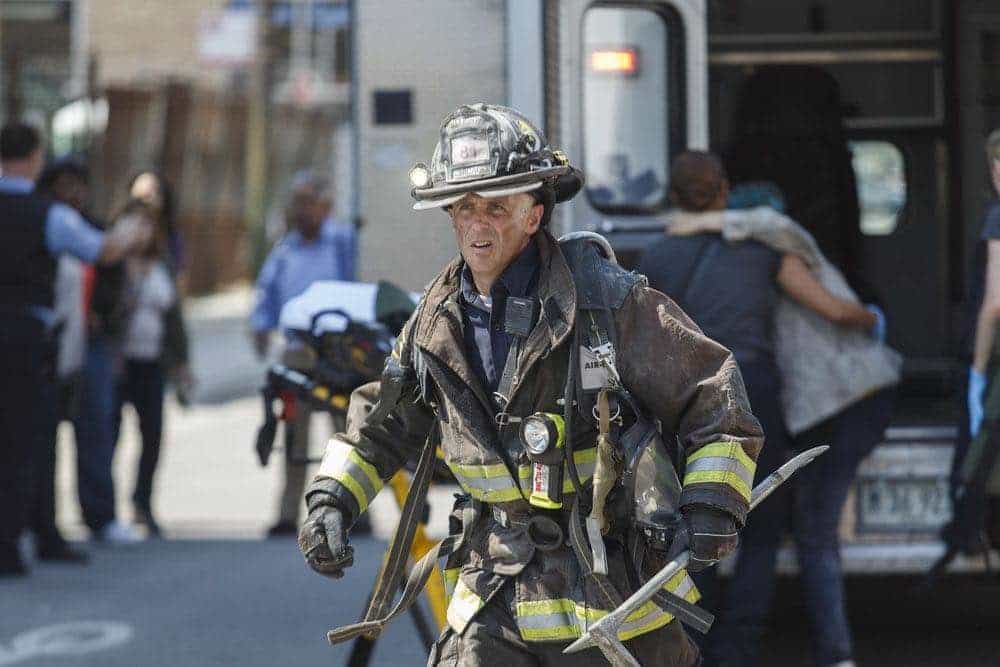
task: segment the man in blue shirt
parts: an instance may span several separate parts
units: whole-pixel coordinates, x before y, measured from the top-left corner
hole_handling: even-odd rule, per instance
[[[322,173],[304,170],[293,177],[287,214],[287,221],[291,229],[269,254],[258,277],[256,302],[250,318],[257,355],[262,358],[267,355],[271,333],[278,328],[281,309],[288,301],[304,292],[313,282],[325,280],[353,280],[356,234],[352,225],[336,221],[330,215],[332,200],[332,184]],[[278,521],[269,529],[269,535],[296,535],[297,521],[305,480],[311,410],[304,403],[299,405],[296,417],[287,423],[285,487],[281,499]]]
[[[31,194],[44,160],[41,137],[33,127],[12,122],[0,129],[0,322],[0,397],[0,517],[0,577],[27,574],[17,543],[25,526],[32,445],[44,423],[44,412],[40,409],[55,350],[50,340],[55,317],[53,306],[56,259],[65,252],[89,263],[114,263],[133,249],[146,245],[153,231],[136,219],[127,220],[105,235],[91,228],[73,209]]]

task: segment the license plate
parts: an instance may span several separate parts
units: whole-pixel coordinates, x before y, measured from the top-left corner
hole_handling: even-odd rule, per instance
[[[860,478],[857,487],[857,531],[865,533],[880,532],[935,532],[950,519],[951,511],[947,479],[943,477],[928,478]]]

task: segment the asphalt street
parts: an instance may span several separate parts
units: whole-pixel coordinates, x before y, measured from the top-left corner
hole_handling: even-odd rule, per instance
[[[150,541],[128,548],[91,547],[90,567],[40,566],[30,579],[0,583],[0,665],[59,667],[210,666],[345,665],[350,646],[329,647],[324,637],[328,628],[355,621],[361,613],[385,546],[379,538],[355,538],[356,564],[342,581],[327,580],[306,570],[292,539],[264,540],[173,539]],[[852,618],[857,636],[858,664],[897,667],[996,666],[1000,650],[996,621],[1000,616],[1000,584],[965,578],[949,581],[928,592],[919,592],[913,579],[855,578],[849,582]],[[789,666],[809,665],[809,641],[795,580],[786,578],[780,586],[776,616],[763,647],[762,665]],[[424,651],[410,618],[397,619],[377,644],[369,665],[424,665]]]
[[[372,537],[354,540],[358,560],[349,577],[334,582],[314,574],[306,568],[292,538],[276,540],[156,540],[125,548],[90,548],[92,561],[89,567],[53,566],[38,567],[31,578],[0,583],[0,666],[135,667],[234,665],[268,667],[278,665],[343,665],[351,646],[330,647],[324,638],[327,629],[358,620],[385,545]],[[423,648],[410,620],[405,618],[391,626],[376,647],[372,664],[417,665],[425,661]]]

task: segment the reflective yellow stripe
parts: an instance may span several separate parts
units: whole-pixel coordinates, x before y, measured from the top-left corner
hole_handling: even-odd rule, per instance
[[[734,489],[749,503],[751,496],[751,489],[745,482],[736,475],[730,472],[703,471],[703,472],[686,473],[683,484],[685,487],[691,484],[706,483],[719,483],[728,485]]]
[[[519,466],[518,473],[518,483],[512,478],[505,464],[464,464],[448,463],[449,467],[462,488],[474,498],[487,502],[509,502],[525,498],[522,487],[531,477],[531,465]],[[574,460],[579,468],[581,482],[591,478],[596,457],[596,447],[574,453]],[[570,493],[574,490],[568,472],[564,467],[563,486],[563,493]]]
[[[368,479],[372,487],[380,490],[383,484],[379,476],[376,468],[360,456],[355,449],[352,449],[348,455],[349,460],[359,466]]]
[[[735,442],[715,442],[703,446],[687,457],[687,464],[690,465],[699,459],[708,457],[719,456],[737,459],[745,468],[755,472],[756,464],[745,452],[740,444]]]
[[[502,477],[509,474],[505,464],[473,465],[467,465],[453,464],[449,463],[449,466],[453,472],[464,477],[488,479]]]
[[[564,598],[519,602],[517,602],[517,616],[547,615],[550,614],[570,612],[575,614],[576,603],[572,600]]]
[[[365,512],[369,502],[366,494],[363,489],[355,480],[351,475],[345,472],[340,472],[335,474],[331,477],[347,488],[354,497],[359,507],[359,512]]]
[[[487,502],[508,502],[524,498],[522,492],[511,476],[504,464],[464,465],[449,463],[449,467],[462,488],[475,499]]]
[[[596,446],[588,449],[574,452],[574,461],[578,468],[578,472],[581,483],[584,483],[592,477],[593,473],[594,465],[596,461]],[[532,465],[519,465],[518,473],[520,484],[525,488],[530,485],[530,481],[532,477]],[[563,479],[562,490],[563,494],[574,493],[574,488],[569,472],[568,467],[564,463],[563,472]]]
[[[449,602],[452,597],[459,578],[460,568],[451,568],[442,570],[445,588],[446,598]]]
[[[579,629],[579,625],[558,625],[547,628],[531,628],[519,627],[520,636],[526,641],[545,641],[568,640],[579,638],[582,634]]]
[[[705,445],[688,457],[683,484],[714,483],[725,484],[736,490],[749,503],[756,465],[744,451],[740,443],[730,442],[717,442]]]
[[[560,598],[547,600],[520,602],[515,606],[519,631],[525,641],[571,640],[580,637],[585,629],[609,613],[605,610],[590,608],[571,599]],[[619,630],[619,638],[624,641],[663,627],[673,620],[674,616],[651,601],[641,606],[627,617]],[[693,603],[700,599],[700,594],[687,572],[682,570],[669,580],[663,588],[676,594]]]
[[[507,479],[501,478],[469,478],[461,475],[453,470],[456,479],[465,491],[474,498],[481,501],[494,503],[499,502],[508,502],[524,498],[522,492],[513,482],[508,474]]]
[[[694,582],[686,570],[679,570],[662,588],[677,595],[692,603],[696,602],[701,599],[701,595]]]
[[[334,438],[329,441],[323,460],[317,473],[317,477],[328,477],[337,481],[350,491],[359,506],[359,510],[363,512],[382,488],[384,484],[380,478],[377,469],[360,455],[352,446]]]
[[[577,605],[573,600],[561,598],[546,600],[519,602],[516,606],[517,620],[520,634],[526,641],[547,641],[572,639],[581,636],[579,621],[577,617]]]
[[[467,587],[463,581],[459,579],[454,590],[448,607],[447,618],[450,628],[461,634],[472,619],[485,604],[483,600],[474,592]]]
[[[674,618],[672,614],[664,611],[654,604],[649,607],[641,607],[639,611],[645,612],[632,621],[628,619],[622,625],[618,634],[620,641],[625,641],[660,628],[671,622]]]

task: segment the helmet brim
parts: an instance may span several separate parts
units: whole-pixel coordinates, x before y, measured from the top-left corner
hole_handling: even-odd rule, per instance
[[[547,182],[555,183],[557,191],[561,182],[568,179],[580,181],[580,172],[568,166],[560,165],[523,173],[466,182],[412,190],[411,195],[417,200],[413,206],[413,210],[425,210],[450,206],[472,192],[487,198],[530,192],[539,188]],[[578,184],[573,190],[574,195],[579,188]],[[558,202],[565,200],[557,197]]]
[[[485,198],[494,198],[529,192],[539,189],[543,184],[542,180],[536,182],[514,186],[501,187],[493,189],[481,189],[482,183],[470,183],[470,190],[438,198],[420,200],[413,204],[413,210],[427,210],[435,208],[443,208],[458,202],[469,194],[475,194]]]

